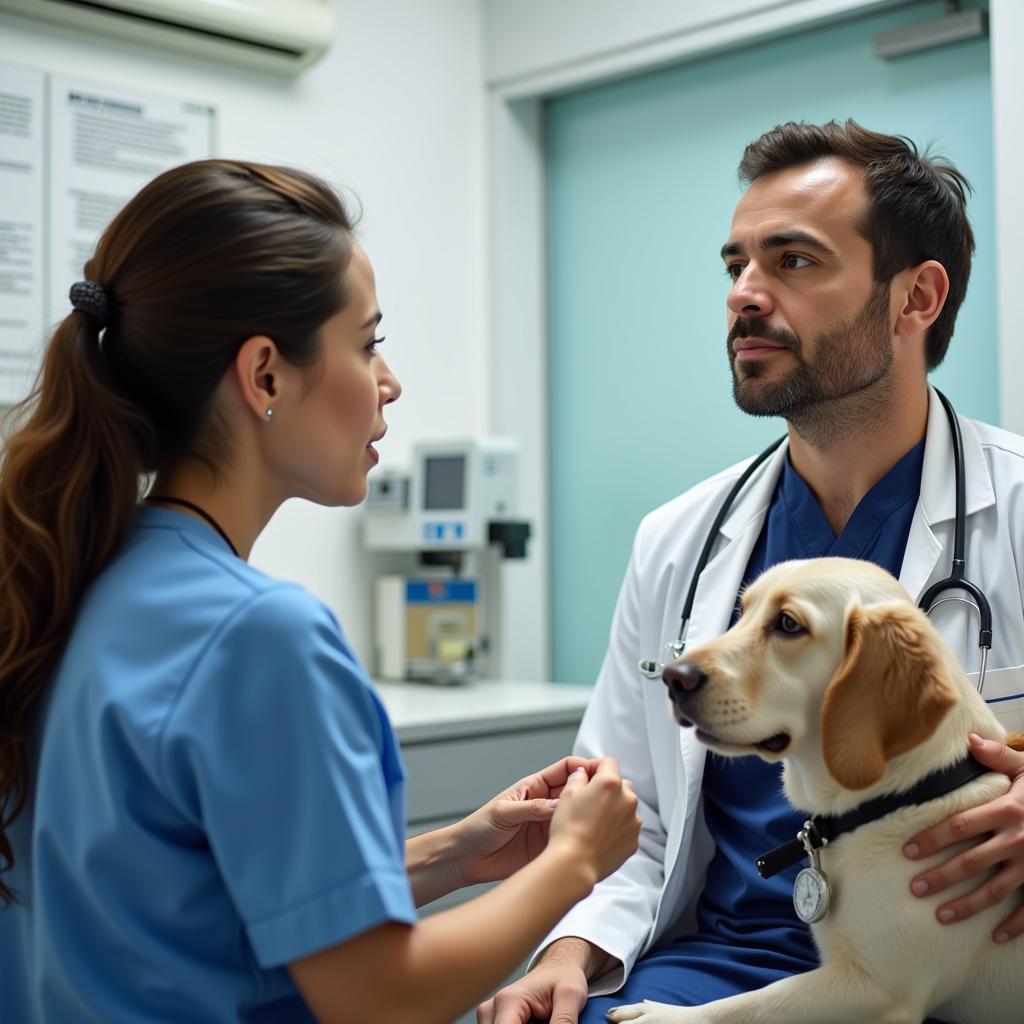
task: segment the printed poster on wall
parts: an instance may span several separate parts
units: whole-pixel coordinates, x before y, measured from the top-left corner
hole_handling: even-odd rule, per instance
[[[69,286],[83,277],[83,267],[92,254],[100,234],[125,203],[147,182],[171,166],[214,155],[215,111],[210,106],[53,76],[50,83],[51,168],[49,178],[50,239],[49,254],[49,322],[54,322],[67,314]]]
[[[38,70],[0,64],[0,408],[26,395],[36,369],[44,331],[45,299],[44,287],[45,74]]]

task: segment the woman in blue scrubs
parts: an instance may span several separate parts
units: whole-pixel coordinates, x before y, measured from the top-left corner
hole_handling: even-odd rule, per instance
[[[405,842],[402,763],[386,714],[331,612],[298,586],[269,578],[246,564],[252,545],[278,506],[292,496],[335,507],[361,502],[399,383],[377,351],[379,314],[372,268],[337,197],[317,179],[285,168],[209,160],[171,170],[141,190],[104,233],[47,348],[37,391],[19,411],[0,473],[0,907],[0,984],[4,1022],[273,1021],[447,1022],[477,1002],[511,972],[562,915],[636,848],[636,800],[613,761],[566,760],[531,777],[454,826]],[[414,908],[467,883],[508,879],[479,898],[418,923]]]

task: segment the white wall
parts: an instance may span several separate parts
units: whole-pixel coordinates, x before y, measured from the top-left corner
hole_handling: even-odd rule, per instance
[[[356,192],[363,205],[362,240],[376,266],[388,360],[407,386],[402,400],[389,412],[390,432],[382,446],[383,462],[404,461],[414,439],[467,435],[485,429],[484,167],[485,155],[481,23],[478,0],[338,0],[338,42],[323,61],[293,80],[122,43],[12,15],[0,14],[0,59],[139,90],[212,102],[218,109],[219,155],[298,164]],[[294,501],[280,511],[256,546],[252,561],[272,574],[297,580],[330,604],[363,657],[370,655],[370,568],[358,542],[358,511],[321,509]]]

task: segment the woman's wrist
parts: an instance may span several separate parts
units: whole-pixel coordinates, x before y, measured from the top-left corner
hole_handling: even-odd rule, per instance
[[[446,843],[446,855],[448,859],[449,867],[455,880],[455,888],[461,888],[475,884],[479,881],[474,876],[474,858],[468,851],[470,846],[465,840],[465,836],[468,830],[468,818],[464,818],[438,831],[443,832]]]
[[[538,858],[543,858],[556,866],[562,888],[572,894],[574,903],[589,895],[599,880],[599,873],[596,865],[592,864],[574,840],[561,837],[553,837]]]
[[[465,859],[457,839],[457,825],[452,825],[406,840],[406,868],[417,906],[422,906],[468,884]]]

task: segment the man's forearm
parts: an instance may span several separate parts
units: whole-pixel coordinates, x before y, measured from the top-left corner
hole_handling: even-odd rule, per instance
[[[614,967],[618,960],[606,951],[585,939],[574,936],[568,936],[555,941],[544,950],[538,959],[537,966],[543,963],[547,964],[562,963],[580,967],[589,981],[601,976]]]

